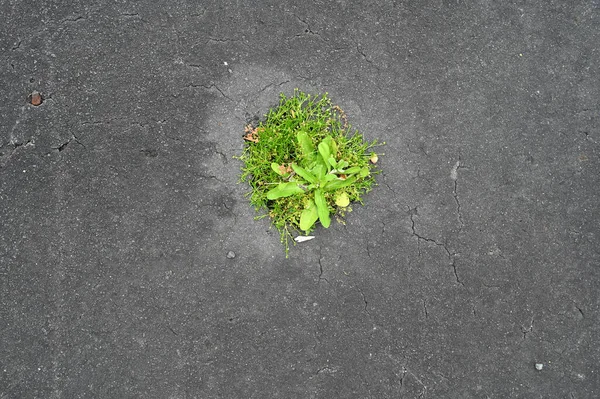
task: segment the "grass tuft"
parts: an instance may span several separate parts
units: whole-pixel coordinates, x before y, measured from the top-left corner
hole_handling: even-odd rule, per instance
[[[378,145],[377,141],[365,142],[363,136],[356,131],[351,135],[346,113],[338,106],[333,106],[327,95],[311,96],[296,89],[293,96],[287,97],[282,92],[278,107],[271,109],[263,122],[245,127],[245,147],[239,159],[244,163],[240,180],[248,182],[252,189],[248,194],[251,203],[257,211],[267,210],[259,218],[269,216],[280,233],[287,255],[292,234],[309,234],[316,226],[317,221],[328,228],[331,214],[335,214],[338,221],[342,221],[346,212],[351,210],[349,204],[353,202],[363,203],[361,196],[370,191],[375,181],[374,176],[378,155],[370,150]]]

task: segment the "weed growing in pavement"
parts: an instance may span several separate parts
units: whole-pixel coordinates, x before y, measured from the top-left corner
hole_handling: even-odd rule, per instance
[[[259,211],[264,208],[269,212],[258,217],[270,216],[275,227],[279,230],[287,255],[289,247],[288,241],[294,231],[308,234],[315,228],[317,220],[325,228],[330,226],[332,213],[342,218],[349,209],[350,202],[362,202],[362,195],[370,190],[374,182],[374,170],[378,155],[370,150],[377,145],[377,141],[365,142],[362,135],[356,131],[351,135],[346,115],[340,107],[333,106],[327,94],[315,97],[296,90],[291,98],[281,94],[279,106],[270,110],[264,121],[255,126],[249,125],[245,127],[245,147],[239,159],[243,162],[241,180],[249,183],[252,189],[249,195],[251,204]]]

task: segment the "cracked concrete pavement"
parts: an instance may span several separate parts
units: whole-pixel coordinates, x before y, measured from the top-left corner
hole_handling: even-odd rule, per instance
[[[461,1],[290,2],[260,1],[28,2],[0,1],[0,201],[0,398],[594,398],[600,396],[599,310],[600,104],[600,3],[595,0],[521,2]],[[292,93],[295,87],[312,94],[326,91],[367,139],[385,141],[377,187],[348,216],[345,224],[316,230],[316,239],[291,248],[289,260],[267,220],[257,220],[244,195],[249,187],[238,183],[243,126],[277,104],[279,92]],[[43,94],[39,107],[27,102],[34,90]]]

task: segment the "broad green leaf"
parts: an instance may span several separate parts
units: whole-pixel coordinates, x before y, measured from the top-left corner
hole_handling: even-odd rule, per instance
[[[273,200],[284,197],[287,197],[295,194],[304,193],[304,190],[298,186],[298,183],[294,182],[288,182],[286,183],[281,183],[274,188],[267,192],[267,197],[269,200]]]
[[[348,186],[352,184],[356,181],[356,176],[352,176],[344,180],[338,179],[334,180],[330,182],[326,183],[323,189],[326,191],[332,191]]]
[[[323,142],[325,142],[328,146],[330,150],[334,157],[337,153],[337,145],[336,143],[331,136],[328,136],[324,138]]]
[[[312,174],[298,165],[292,163],[292,167],[295,172],[310,183],[315,183],[317,182],[317,178]]]
[[[284,174],[282,170],[280,169],[280,165],[274,162],[272,164],[271,162],[271,167],[278,175],[283,176]]]
[[[313,144],[307,132],[303,131],[299,131],[297,134],[297,139],[301,149],[302,153],[307,160],[312,161],[315,156],[315,149]]]
[[[318,213],[316,205],[312,199],[306,206],[304,210],[302,211],[300,219],[300,229],[304,231],[308,232],[317,220],[318,218]]]
[[[344,173],[348,175],[354,174],[359,172],[361,169],[360,167],[356,166],[354,167],[352,167],[346,170],[345,171]]]
[[[318,150],[323,159],[326,164],[327,162],[327,161],[330,157],[331,152],[330,151],[329,147],[323,140],[318,146]],[[329,169],[329,165],[327,164],[328,169]]]
[[[332,156],[327,160],[328,162],[334,169],[337,168],[338,163],[335,160],[333,156]]]
[[[322,182],[325,178],[326,172],[325,168],[322,164],[318,164],[313,168],[313,172],[319,182]]]
[[[326,159],[323,159],[322,156],[317,156],[316,159],[315,165],[321,165],[324,169],[325,170],[329,171],[330,167]],[[314,166],[313,169],[314,171]]]
[[[323,192],[320,188],[315,191],[315,202],[317,209],[319,219],[322,225],[326,228],[328,228],[331,222],[329,209]]]
[[[332,181],[338,178],[337,177],[335,174],[328,173],[330,174],[326,174],[325,178],[323,179],[327,182]]]
[[[360,170],[359,176],[363,178],[369,175],[370,173],[369,168],[366,166]]]

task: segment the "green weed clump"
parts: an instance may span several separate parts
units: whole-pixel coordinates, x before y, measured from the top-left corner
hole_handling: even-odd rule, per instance
[[[288,242],[293,232],[308,234],[316,227],[317,221],[325,228],[329,227],[332,215],[337,215],[339,222],[350,208],[350,203],[355,202],[363,203],[362,195],[370,191],[374,183],[375,165],[379,156],[371,150],[378,142],[365,142],[363,136],[356,131],[351,135],[345,112],[339,107],[333,106],[327,94],[315,97],[296,90],[291,98],[281,94],[279,106],[269,111],[264,122],[260,122],[255,126],[249,125],[245,127],[245,147],[239,159],[243,162],[241,180],[249,183],[252,189],[249,195],[251,204],[259,211],[263,209],[269,211],[258,218],[268,216],[280,233],[287,252],[289,247]]]

